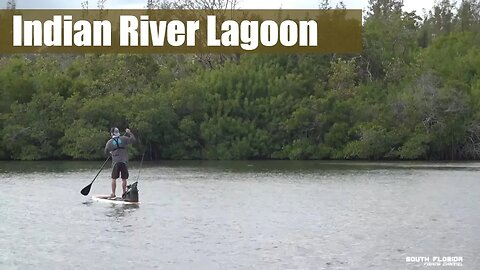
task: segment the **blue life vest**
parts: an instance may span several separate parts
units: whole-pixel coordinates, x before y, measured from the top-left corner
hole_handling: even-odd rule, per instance
[[[124,147],[119,146],[121,145],[122,141],[119,137],[115,138],[116,137],[112,138],[113,140],[113,142],[112,142],[115,147],[117,147],[111,152],[113,152],[119,149],[125,149],[125,147]]]

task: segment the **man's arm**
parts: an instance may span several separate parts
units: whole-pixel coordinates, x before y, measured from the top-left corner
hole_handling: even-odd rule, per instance
[[[127,144],[131,144],[135,142],[136,141],[136,137],[132,134],[134,133],[131,133],[130,129],[126,129],[125,131],[128,136],[128,138],[126,135],[127,139]]]
[[[111,140],[107,141],[107,144],[106,142],[104,153],[105,151],[105,155],[109,156],[111,153],[110,148],[109,150],[109,145],[110,141]]]

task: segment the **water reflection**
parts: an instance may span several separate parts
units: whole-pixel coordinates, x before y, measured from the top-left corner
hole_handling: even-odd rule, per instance
[[[375,169],[403,170],[404,169],[419,170],[423,169],[442,170],[448,170],[452,169],[474,171],[479,171],[479,162],[440,162],[436,163],[420,162],[373,162],[351,161],[242,161],[166,161],[158,162],[150,161],[143,164],[144,169],[161,167],[175,169],[189,169],[212,172],[218,171],[227,172],[290,172],[294,171],[299,172],[316,172],[324,170],[337,171],[359,171]],[[94,174],[98,169],[101,163],[97,161],[58,161],[54,162],[42,161],[16,162],[17,161],[0,161],[0,174],[15,173],[35,173],[42,172],[46,173],[87,172]],[[140,164],[137,160],[130,162],[131,170],[136,170]]]
[[[120,219],[132,214],[137,210],[135,209],[139,209],[139,205],[131,204],[133,205],[120,205],[112,204],[109,209],[110,210],[106,212],[106,216],[111,218]]]
[[[0,169],[10,171],[0,181],[0,189],[5,190],[2,194],[0,232],[0,269],[179,269],[379,269],[410,269],[416,267],[405,263],[406,256],[463,256],[465,269],[480,269],[477,258],[480,251],[480,211],[480,183],[477,172],[465,169],[475,163],[454,164],[448,170],[444,164],[431,164],[403,168],[404,164],[394,163],[391,169],[383,165],[352,163],[328,165],[324,163],[248,162],[216,163],[166,163],[156,167],[152,164],[143,168],[141,179],[141,205],[121,205],[94,201],[79,194],[80,190],[98,170],[98,164],[79,169],[72,163],[72,173],[60,172],[69,168],[62,165],[51,167],[56,172],[25,175],[24,171],[13,173],[16,169],[0,162]],[[109,172],[105,171],[92,192],[110,189]],[[65,254],[74,254],[65,262]]]

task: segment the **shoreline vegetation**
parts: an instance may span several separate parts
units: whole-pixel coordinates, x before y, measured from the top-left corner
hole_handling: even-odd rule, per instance
[[[480,156],[480,0],[465,0],[455,5],[448,0],[440,1],[424,15],[403,11],[401,1],[389,0],[371,0],[363,25],[363,53],[359,55],[314,54],[188,55],[130,55],[126,54],[86,55],[0,55],[0,160],[99,160],[104,158],[103,151],[110,127],[131,128],[139,140],[131,151],[133,158],[141,156],[144,151],[148,160],[466,160],[478,160]]]

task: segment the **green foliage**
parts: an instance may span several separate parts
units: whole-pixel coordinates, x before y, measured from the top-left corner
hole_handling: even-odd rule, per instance
[[[139,140],[130,153],[139,158],[145,150],[150,159],[397,159],[476,159],[480,157],[480,30],[478,1],[464,0],[458,7],[447,0],[438,2],[422,19],[414,13],[402,11],[402,2],[395,0],[370,0],[370,8],[363,25],[364,50],[361,55],[231,55],[212,56],[213,63],[207,64],[208,56],[196,55],[19,55],[0,58],[0,159],[36,160],[41,159],[101,159],[110,127],[131,128]]]
[[[431,139],[429,135],[424,133],[419,133],[421,134],[416,134],[409,138],[400,149],[399,154],[401,159],[413,160],[418,159],[425,159],[427,156]]]
[[[58,143],[59,140],[62,136],[66,124],[63,118],[63,109],[64,99],[57,94],[47,93],[40,93],[33,96],[29,103],[22,104],[16,103],[12,105],[12,111],[7,118],[2,134],[4,146],[13,159],[32,160],[51,158],[59,158],[63,155]]]
[[[331,67],[332,72],[329,77],[329,84],[332,89],[339,91],[348,91],[352,89],[356,84],[356,78],[358,73],[356,64],[354,58],[347,61],[340,59],[339,58],[336,62],[332,62]]]
[[[103,129],[94,127],[82,120],[77,120],[65,129],[65,136],[60,141],[64,155],[77,159],[83,159],[87,160],[92,159],[99,159],[105,155],[103,148],[99,147],[109,139],[109,133]]]
[[[344,154],[345,158],[354,159],[371,159],[375,160],[396,157],[394,152],[400,141],[399,135],[395,131],[390,131],[380,126],[368,124],[360,126],[358,134],[360,138],[359,140],[348,143],[344,150]]]
[[[4,62],[0,71],[0,92],[2,93],[2,97],[0,100],[0,112],[10,112],[10,105],[14,102],[24,103],[29,101],[34,92],[32,90],[34,89],[33,85],[34,81],[32,77],[31,71],[29,68],[30,61],[28,59],[19,57],[13,57]]]

